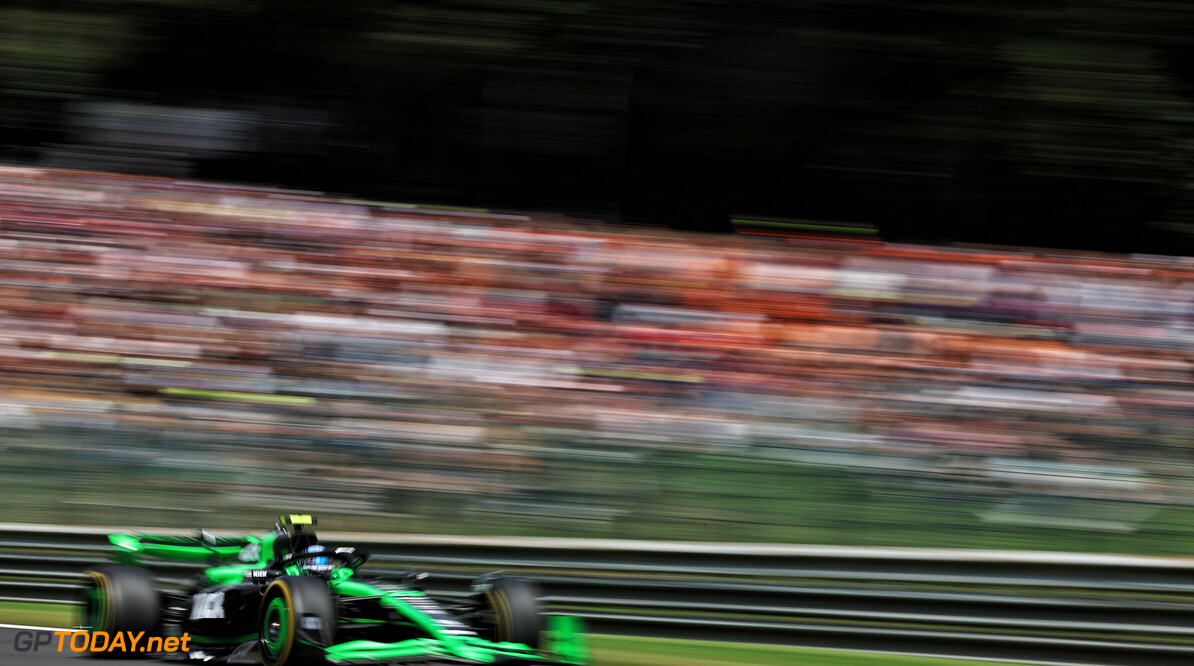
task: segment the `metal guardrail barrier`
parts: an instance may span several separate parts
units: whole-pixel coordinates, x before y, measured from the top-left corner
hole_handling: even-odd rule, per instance
[[[414,568],[431,572],[428,592],[458,597],[475,575],[496,569],[522,574],[541,583],[549,611],[581,616],[598,633],[754,642],[1047,662],[1158,666],[1194,663],[1194,558],[1162,558],[1051,553],[638,542],[631,541],[342,534],[321,532],[321,540],[332,545],[352,544],[375,554],[364,572],[386,578]],[[129,530],[0,524],[0,600],[74,604],[83,567],[105,559],[108,533]],[[155,561],[151,567],[165,586],[181,584],[200,570],[194,565]],[[191,534],[195,531],[145,529],[153,533]]]

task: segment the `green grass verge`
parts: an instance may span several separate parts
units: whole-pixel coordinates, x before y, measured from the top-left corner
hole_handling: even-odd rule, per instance
[[[747,666],[967,666],[1002,662],[977,661],[806,648],[764,645],[597,635],[590,637],[595,666],[705,666],[724,665]]]
[[[72,627],[76,623],[74,607],[65,605],[23,602],[0,601],[0,623],[66,628]]]
[[[720,665],[751,666],[964,666],[998,663],[993,662],[945,659],[778,646],[599,635],[589,636],[595,666],[707,666]],[[72,607],[52,604],[20,602],[0,602],[0,623],[70,628],[75,621]]]

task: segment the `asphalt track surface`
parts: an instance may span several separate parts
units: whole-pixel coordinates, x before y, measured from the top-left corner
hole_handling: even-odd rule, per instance
[[[15,628],[11,625],[0,626],[0,666],[114,666],[138,664],[142,666],[147,666],[186,663],[147,659],[94,659],[83,653],[71,652],[68,646],[62,653],[57,651],[58,638],[54,636],[52,645],[41,645],[36,652],[31,649],[23,652],[16,649],[18,634],[22,631],[53,631],[53,628]]]

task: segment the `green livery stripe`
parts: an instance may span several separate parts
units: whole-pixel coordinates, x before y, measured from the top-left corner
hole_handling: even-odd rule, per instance
[[[567,664],[587,664],[591,662],[591,652],[583,630],[584,626],[581,619],[571,616],[549,616],[547,621],[546,634],[549,651],[557,655],[557,660]]]
[[[324,655],[329,662],[336,663],[350,662],[358,660],[371,661],[406,658],[419,656],[442,657],[448,653],[436,640],[421,638],[407,640],[396,643],[382,643],[363,640],[352,641],[326,648]]]

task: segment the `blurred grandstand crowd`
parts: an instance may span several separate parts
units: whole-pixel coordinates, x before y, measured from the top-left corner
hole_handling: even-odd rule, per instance
[[[171,469],[217,469],[217,481],[169,471],[154,484],[181,492],[190,484],[217,489],[228,502],[317,498],[347,512],[417,511],[450,495],[465,506],[543,488],[584,485],[585,466],[548,474],[544,451],[717,451],[978,485],[1087,478],[1077,491],[1123,495],[1139,501],[1188,502],[1194,477],[1194,398],[1190,367],[1194,338],[1194,259],[904,246],[854,239],[690,235],[538,215],[510,215],[338,200],[318,194],[83,172],[7,168],[0,170],[0,439],[16,469],[63,465],[75,455],[94,460],[153,459]],[[12,519],[59,519],[49,501],[31,497]]]

